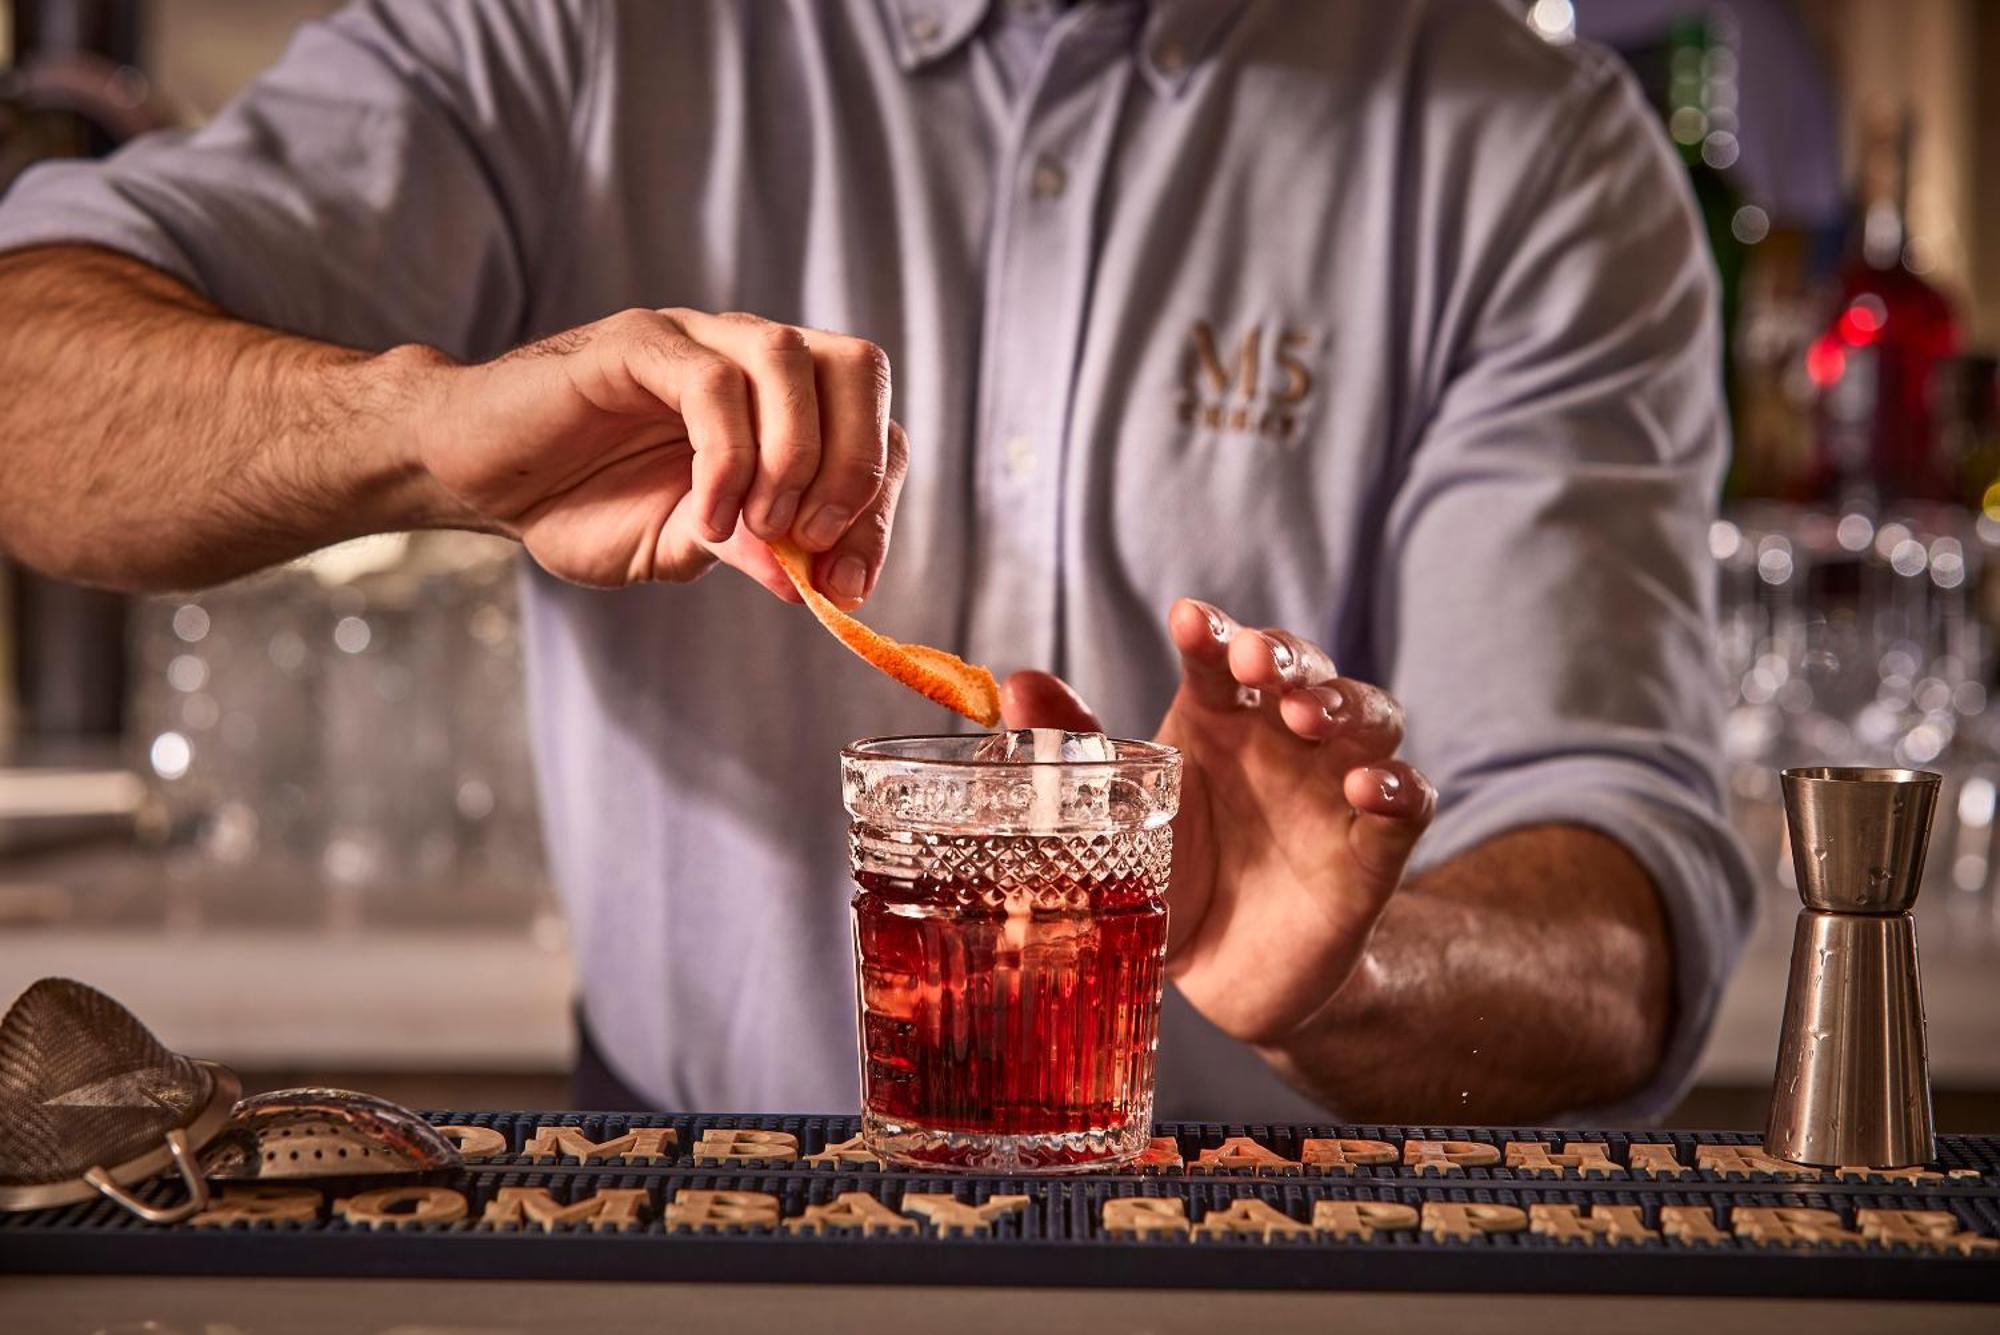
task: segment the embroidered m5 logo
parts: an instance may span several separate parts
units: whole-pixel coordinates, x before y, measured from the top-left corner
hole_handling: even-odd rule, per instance
[[[1183,363],[1178,413],[1183,425],[1231,435],[1247,435],[1283,441],[1295,439],[1315,384],[1312,369],[1303,358],[1317,349],[1321,338],[1311,331],[1253,326],[1238,339],[1230,340],[1206,320],[1193,323]]]

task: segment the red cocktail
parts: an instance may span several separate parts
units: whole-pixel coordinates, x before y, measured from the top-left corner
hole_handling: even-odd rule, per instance
[[[854,901],[863,1074],[864,1136],[877,1153],[899,1163],[1007,1171],[1082,1169],[1116,1164],[1143,1151],[1150,1139],[1173,815],[1178,795],[1178,755],[1154,744],[1043,736],[1045,760],[1034,761],[1027,733],[1014,738],[913,738],[860,743],[842,757],[858,891]]]

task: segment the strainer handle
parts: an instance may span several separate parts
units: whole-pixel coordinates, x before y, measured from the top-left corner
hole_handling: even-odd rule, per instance
[[[165,1132],[165,1140],[188,1190],[188,1199],[178,1205],[163,1208],[151,1206],[140,1200],[114,1181],[101,1166],[93,1166],[85,1175],[85,1180],[107,1197],[146,1222],[157,1224],[171,1224],[181,1222],[207,1207],[210,1199],[208,1186],[195,1162],[184,1128],[175,1128]]]

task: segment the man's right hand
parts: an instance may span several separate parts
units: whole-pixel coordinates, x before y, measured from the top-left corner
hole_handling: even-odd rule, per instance
[[[692,579],[719,560],[740,567],[784,600],[798,600],[766,544],[785,535],[815,554],[814,584],[849,608],[871,591],[884,559],[908,450],[889,417],[890,371],[881,349],[861,339],[741,316],[633,309],[551,337],[482,364],[464,365],[415,343],[376,354],[255,325],[225,312],[177,278],[129,257],[89,247],[46,246],[0,257],[0,552],[59,578],[138,592],[206,587],[357,536],[427,527],[462,527],[510,534],[554,575],[593,587]]]
[[[779,324],[749,315],[635,309],[532,343],[485,364],[433,368],[416,444],[425,472],[477,518],[464,520],[517,537],[544,568],[565,580],[596,587],[694,579],[719,560],[741,569],[783,599],[798,600],[766,544],[786,534],[815,554],[814,583],[850,608],[872,589],[886,554],[893,513],[908,461],[902,429],[889,420],[890,368],[884,352],[864,339]]]

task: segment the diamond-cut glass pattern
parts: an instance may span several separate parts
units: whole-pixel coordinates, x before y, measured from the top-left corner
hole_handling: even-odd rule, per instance
[[[906,831],[857,822],[849,826],[853,868],[912,883],[936,904],[999,909],[1024,896],[1030,909],[1090,909],[1092,887],[1113,883],[1144,882],[1163,894],[1171,862],[1171,828],[1167,827],[1068,836],[946,835]]]

